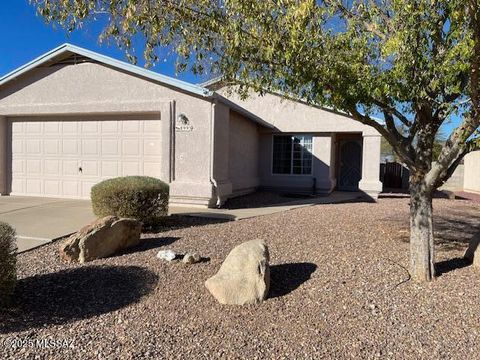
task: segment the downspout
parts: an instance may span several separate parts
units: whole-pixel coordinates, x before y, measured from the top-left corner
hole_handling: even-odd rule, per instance
[[[210,129],[210,143],[211,147],[210,152],[210,182],[213,187],[216,199],[216,208],[220,208],[223,203],[218,190],[218,184],[214,176],[214,161],[215,139],[215,107],[218,101],[213,99],[211,108]]]

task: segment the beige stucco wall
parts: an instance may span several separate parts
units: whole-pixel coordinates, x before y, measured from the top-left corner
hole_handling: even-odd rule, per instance
[[[275,189],[283,191],[292,191],[313,192],[313,187],[314,177],[316,180],[316,193],[329,193],[333,188],[334,184],[333,171],[331,171],[332,153],[332,138],[331,134],[311,134],[313,138],[313,151],[312,174],[308,175],[291,175],[273,174],[272,169],[273,133],[262,133],[260,144],[260,179],[261,186],[267,189]]]
[[[260,184],[259,177],[259,132],[258,125],[234,111],[230,111],[229,148],[229,177],[232,184],[232,192],[237,195],[253,191]]]
[[[7,146],[8,143],[7,138],[8,134],[7,123],[7,119],[0,116],[0,195],[6,195],[8,192],[8,175],[6,170],[8,167],[8,162],[7,155],[8,151]]]
[[[37,68],[3,86],[0,90],[0,116],[6,117],[21,116],[51,116],[66,114],[84,115],[126,113],[161,113],[161,119],[165,125],[162,152],[166,161],[172,151],[172,169],[163,171],[165,181],[172,180],[171,187],[172,198],[188,202],[189,198],[203,205],[210,201],[212,194],[212,185],[210,181],[210,162],[212,104],[210,100],[200,98],[146,79],[99,64],[88,63]],[[175,119],[179,114],[183,114],[190,120],[194,130],[187,132],[175,132],[175,146],[170,148],[169,139]],[[0,136],[0,147],[5,145],[5,136]]]
[[[236,93],[225,88],[216,91],[271,124],[280,131],[285,132],[321,133],[344,132],[358,132],[368,135],[379,135],[377,131],[370,127],[362,124],[346,116],[327,110],[286,99],[274,94],[267,93],[263,96],[253,94],[247,98],[242,100],[240,96]]]
[[[458,191],[462,191],[464,187],[464,168],[465,170],[464,164],[459,164],[452,175],[451,176],[439,189],[441,190]]]
[[[464,161],[464,190],[468,192],[473,192],[480,193],[480,151],[476,151],[466,155]]]
[[[316,191],[320,193],[331,192],[336,184],[336,134],[356,134],[363,138],[363,147],[362,180],[359,185],[361,190],[375,198],[382,189],[382,185],[379,179],[380,157],[380,134],[373,128],[362,124],[344,115],[325,109],[286,99],[274,94],[267,93],[262,96],[252,94],[244,100],[236,93],[227,88],[222,88],[216,91],[246,109],[268,123],[274,126],[274,130],[261,129],[259,163],[260,183],[262,187],[289,190],[312,190],[314,177],[316,181]],[[313,175],[272,175],[272,137],[273,133],[285,133],[310,134],[314,136],[313,143]]]

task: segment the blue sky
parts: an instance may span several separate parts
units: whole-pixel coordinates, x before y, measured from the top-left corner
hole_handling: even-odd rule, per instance
[[[0,16],[0,34],[2,34],[2,41],[0,41],[0,77],[50,50],[66,42],[122,60],[127,61],[124,53],[113,44],[99,43],[98,38],[104,25],[100,22],[87,24],[82,30],[78,30],[70,34],[60,28],[56,28],[51,24],[46,24],[42,18],[36,15],[35,7],[29,4],[28,0],[2,0],[3,12]],[[170,76],[194,83],[206,80],[206,78],[200,78],[190,73],[182,73],[176,76],[172,59],[155,65],[151,70]],[[446,136],[460,120],[452,118],[452,122],[443,126],[443,132]],[[137,54],[139,65],[143,66],[142,53]]]
[[[28,0],[2,0],[3,11],[0,17],[0,34],[2,34],[2,41],[0,41],[0,77],[50,50],[66,42],[122,60],[127,61],[123,52],[117,49],[114,44],[99,44],[98,37],[104,25],[100,23],[90,23],[81,30],[69,34],[61,28],[56,28],[51,24],[46,24],[42,18],[36,15],[35,7],[29,4]],[[158,63],[152,70],[187,81],[195,83],[203,80],[190,73],[183,73],[176,76],[172,60],[165,63]],[[139,65],[143,67],[142,54],[138,54]]]

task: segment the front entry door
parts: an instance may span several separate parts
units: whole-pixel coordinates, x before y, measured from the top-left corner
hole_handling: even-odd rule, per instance
[[[340,160],[338,190],[345,191],[358,191],[361,178],[362,154],[362,147],[360,142],[353,140],[345,140],[340,143],[340,152],[339,156]]]

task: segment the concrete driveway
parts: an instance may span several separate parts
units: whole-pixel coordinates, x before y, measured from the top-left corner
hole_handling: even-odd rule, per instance
[[[95,219],[91,207],[90,201],[86,200],[55,199],[49,198],[25,197],[13,196],[0,196],[0,220],[13,226],[16,230],[18,251],[21,252],[31,249],[75,232],[90,222]]]

